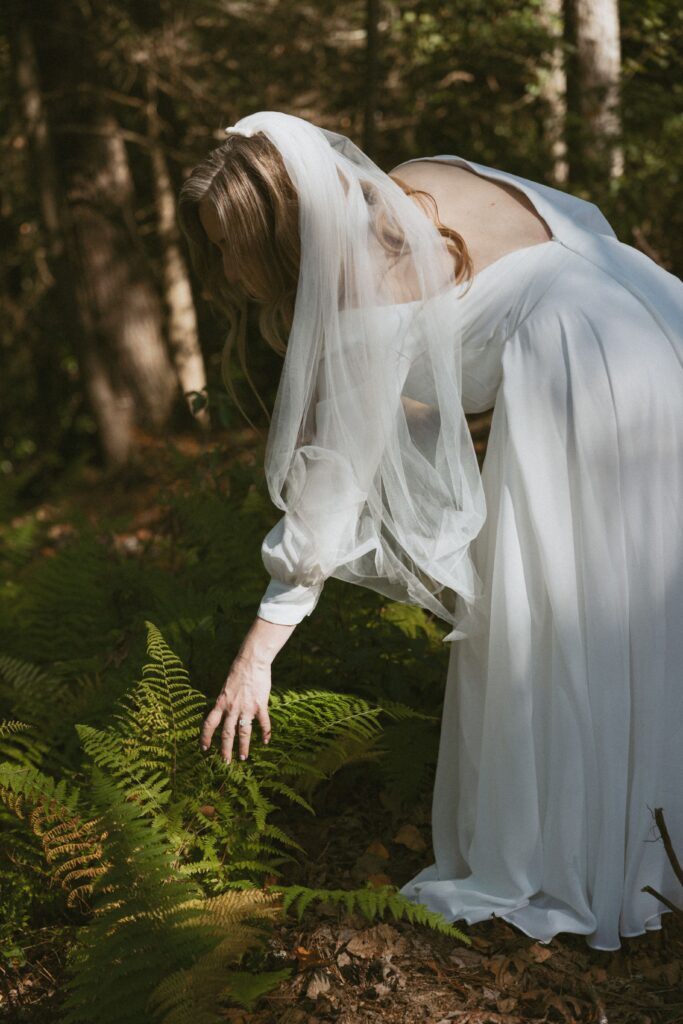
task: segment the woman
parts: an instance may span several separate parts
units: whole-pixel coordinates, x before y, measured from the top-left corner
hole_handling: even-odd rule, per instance
[[[653,825],[652,810],[662,806],[675,847],[683,848],[682,754],[683,486],[683,282],[619,240],[597,207],[558,190],[448,154],[406,162],[386,175],[345,138],[283,113],[261,112],[242,119],[182,187],[179,213],[196,268],[232,320],[230,341],[243,346],[245,301],[258,303],[262,334],[286,355],[265,451],[270,496],[285,513],[264,541],[261,555],[272,579],[200,738],[205,750],[220,722],[223,754],[229,761],[238,722],[240,757],[247,757],[254,717],[268,742],[270,665],[299,621],[314,610],[326,578],[334,576],[425,607],[453,625],[432,815],[434,860],[400,891],[455,921],[500,916],[542,942],[562,931],[581,933],[594,949],[618,949],[621,938],[660,927],[662,904],[641,889],[649,884],[675,902],[678,886]],[[486,458],[480,475],[463,414],[494,408]]]

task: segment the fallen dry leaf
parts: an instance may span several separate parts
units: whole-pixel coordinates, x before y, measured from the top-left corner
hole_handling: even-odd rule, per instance
[[[392,880],[385,873],[376,873],[368,876],[367,881],[375,888],[380,888],[383,886],[392,884]]]
[[[366,853],[379,857],[387,861],[390,857],[390,854],[384,845],[378,840],[373,840],[366,849]]]
[[[515,956],[500,955],[491,957],[489,961],[489,968],[494,975],[497,984],[503,988],[507,989],[517,984],[528,966],[522,958]]]
[[[302,946],[297,946],[294,951],[299,967],[301,971],[315,966],[320,964],[324,961],[316,950],[312,950]]]
[[[504,997],[498,999],[496,1003],[497,1010],[502,1013],[510,1013],[517,1007],[517,999],[513,997]]]
[[[393,838],[393,841],[402,845],[416,852],[421,852],[425,850],[427,845],[421,834],[415,825],[409,824],[405,824],[400,827],[397,833]]]
[[[318,967],[312,975],[306,989],[306,996],[314,1001],[321,994],[330,990],[331,982],[328,973]]]
[[[553,953],[551,949],[546,946],[539,943],[535,943],[529,947],[528,954],[531,959],[538,963],[543,963],[552,957]]]
[[[410,942],[388,923],[383,923],[356,933],[346,944],[346,950],[353,955],[365,959],[371,959],[383,957],[389,957],[407,952],[410,947]]]

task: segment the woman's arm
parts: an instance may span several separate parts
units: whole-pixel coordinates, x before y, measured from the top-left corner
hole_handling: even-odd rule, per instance
[[[257,616],[244,638],[213,708],[204,721],[200,736],[200,746],[203,751],[208,750],[215,730],[222,721],[221,738],[221,753],[227,763],[231,762],[236,727],[238,727],[240,761],[248,756],[253,720],[258,718],[263,742],[268,744],[271,734],[271,727],[268,712],[268,702],[271,685],[271,666],[274,659],[295,629],[296,625],[285,625],[270,622]],[[238,726],[239,718],[246,720]]]
[[[257,616],[242,642],[237,657],[242,656],[255,663],[264,663],[271,664],[276,656],[283,647],[295,629],[296,624],[285,624],[275,623]]]

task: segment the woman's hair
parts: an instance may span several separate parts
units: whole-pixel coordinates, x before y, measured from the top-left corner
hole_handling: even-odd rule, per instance
[[[178,205],[179,224],[188,242],[192,267],[208,291],[213,303],[226,314],[229,326],[221,362],[221,375],[229,392],[247,420],[251,422],[238,401],[229,369],[232,351],[236,347],[241,368],[267,416],[269,412],[254,385],[246,365],[246,332],[249,303],[257,304],[259,332],[274,351],[284,357],[293,318],[299,273],[300,253],[298,196],[276,146],[262,132],[247,137],[235,134],[208,154],[192,171],[181,187]],[[472,262],[463,237],[440,222],[436,200],[429,192],[411,187],[393,174],[391,178],[409,195],[418,195],[420,203],[433,203],[433,219],[455,261],[455,281],[471,278]],[[199,205],[204,199],[213,206],[224,236],[228,240],[237,283],[230,283],[225,276],[222,253],[206,234],[199,216]],[[401,254],[403,237],[390,225],[379,218],[374,228],[387,252]]]

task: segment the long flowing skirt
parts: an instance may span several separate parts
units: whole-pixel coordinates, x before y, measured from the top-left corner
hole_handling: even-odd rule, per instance
[[[432,812],[434,860],[400,891],[451,919],[473,923],[496,914],[543,942],[562,930],[584,934],[593,949],[619,949],[621,938],[659,927],[664,905],[641,888],[649,884],[676,903],[681,894],[653,819],[654,808],[661,807],[679,855],[683,858],[683,438],[682,335],[662,325],[647,298],[648,277],[662,288],[674,279],[615,242],[615,259],[623,257],[621,272],[613,277],[572,253],[553,287],[504,343],[502,373],[482,475],[487,499],[487,521],[472,549],[486,592],[483,628],[451,644]],[[683,329],[683,290],[670,293],[680,306]],[[629,273],[639,285],[631,290],[623,282]]]

